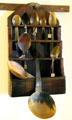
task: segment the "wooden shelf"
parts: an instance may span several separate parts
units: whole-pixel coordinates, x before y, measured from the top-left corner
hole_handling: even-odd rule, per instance
[[[43,77],[42,80],[42,86],[43,84],[42,89],[42,90],[46,92],[49,92],[49,94],[64,94],[66,92],[65,83],[65,76],[59,76],[57,77],[52,77],[54,78],[48,77]]]
[[[65,79],[65,76],[57,76],[53,77],[41,77],[45,84],[45,82],[47,82],[47,80],[55,80],[53,79],[57,80],[60,79],[61,80]],[[35,80],[37,78],[35,77],[30,79],[29,78],[23,79],[18,79],[20,82],[20,80],[22,81],[26,80],[24,81],[29,80],[27,81]],[[12,79],[16,81],[17,79],[16,78]],[[44,80],[45,80],[45,81],[44,81]]]
[[[25,60],[34,60],[37,58],[9,58],[11,60],[18,60],[16,61]],[[36,59],[42,60],[52,60],[52,58],[39,58]],[[55,60],[59,60],[64,58],[58,57],[60,58],[55,58]]]
[[[48,25],[43,25],[45,26],[41,25],[32,25],[28,24],[30,25],[26,25],[28,27],[42,27],[40,28],[47,27],[45,28],[54,27],[52,28],[57,27],[62,27],[60,25],[58,26],[53,26],[55,27]],[[21,24],[23,25],[15,25],[9,24],[8,27],[25,27],[26,26],[25,25]]]
[[[12,97],[25,96],[29,96],[33,93],[35,92],[36,80],[36,78],[31,78],[33,79],[12,79],[12,91],[11,95]],[[57,77],[53,77],[55,78],[47,77],[42,77],[42,91],[43,91],[50,94],[64,94],[66,90],[65,85],[65,76],[61,76]],[[23,91],[24,89],[24,93]]]
[[[49,11],[60,12],[69,12],[69,6],[67,5],[40,5],[40,7],[42,7],[48,11],[49,13]],[[20,4],[6,3],[0,3],[0,10],[15,10],[21,7],[25,7],[27,4]]]
[[[18,42],[18,40],[14,40],[15,38],[15,27],[18,27],[20,35],[22,33],[25,26],[23,23],[23,25],[14,26],[12,23],[12,19],[14,15],[18,15],[22,17],[25,12],[28,13],[29,16],[32,15],[33,11],[33,7],[30,6],[30,4],[16,4],[4,3],[0,3],[0,10],[12,10],[13,12],[8,18],[8,27],[9,49],[9,60],[13,60],[20,63],[20,66],[21,64],[24,68],[24,62],[26,61],[28,63],[28,67],[27,71],[34,76],[36,76],[35,62],[36,58],[40,61],[40,69],[42,80],[42,90],[50,94],[56,94],[65,93],[65,83],[64,70],[63,66],[62,49],[61,32],[61,28],[58,27],[62,27],[59,25],[54,27],[55,29],[56,34],[53,34],[58,36],[54,37],[60,39],[58,40],[41,40],[37,38],[37,40],[31,40],[32,44],[33,43],[32,47],[33,47],[34,44],[34,42],[43,43],[48,43],[48,45],[49,47],[46,49],[40,49],[39,53],[38,52],[35,47],[34,47],[35,48],[30,48],[29,55],[27,55],[27,58],[19,58],[19,57],[22,52],[19,51],[20,50],[15,47],[18,47],[14,44],[11,43],[14,42]],[[25,79],[21,80],[12,74],[10,74],[11,81],[10,82],[10,87],[11,95],[16,97],[17,96],[28,96],[34,93],[36,84],[36,78],[29,79]],[[44,8],[44,13],[46,10],[46,13],[51,12],[69,12],[69,6],[61,5],[40,5],[38,9],[38,14],[40,18],[42,16],[40,12],[39,13],[40,8]],[[49,76],[51,76],[52,64],[52,58],[50,56],[50,45],[49,43],[53,43],[52,42],[59,44],[60,46],[61,52],[60,50],[60,55],[59,57],[54,59],[54,70],[56,77],[52,78]],[[37,29],[41,29],[45,27],[47,29],[52,26],[48,25],[45,25],[45,26],[38,24],[40,25],[32,25],[28,24],[27,26],[29,30],[34,28],[37,27],[39,28]],[[31,33],[32,31],[29,31],[29,35]],[[40,53],[42,50],[43,50],[43,53]],[[46,47],[45,45],[42,47]],[[36,56],[36,51],[37,53],[37,55]],[[56,29],[60,28],[59,29],[59,30]],[[34,51],[35,53],[35,54],[33,53]],[[18,53],[20,52],[20,54]],[[18,59],[17,57],[18,55]],[[45,57],[42,57],[43,56]]]
[[[60,76],[56,77],[42,77],[43,81],[44,79],[49,80],[54,80],[55,79],[56,80],[61,79],[61,80],[65,79],[65,76]],[[44,82],[45,82],[45,81],[44,80]]]
[[[63,42],[60,40],[31,40],[31,42],[44,42],[42,43],[49,42]]]
[[[11,57],[8,59],[13,60],[18,60],[16,61],[23,60],[34,60],[34,58],[11,58]]]
[[[41,43],[50,42],[48,43],[53,42],[63,42],[60,40],[31,40],[31,42],[40,42],[38,43],[43,42]],[[19,40],[9,40],[9,42],[17,42]]]

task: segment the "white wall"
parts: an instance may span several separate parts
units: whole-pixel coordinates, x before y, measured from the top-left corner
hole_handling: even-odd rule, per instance
[[[66,4],[70,5],[70,12],[68,13],[56,13],[56,14],[59,19],[60,23],[62,27],[62,34],[63,48],[64,67],[64,69],[66,77],[66,94],[64,95],[54,95],[53,97],[56,103],[57,108],[57,112],[54,117],[50,118],[50,120],[72,120],[71,110],[72,104],[72,52],[71,54],[72,48],[72,2],[69,0],[38,0],[40,1],[36,0],[34,1],[43,4],[61,4],[66,5]],[[29,110],[27,102],[28,98],[28,97],[11,98],[7,95],[4,95],[5,92],[6,94],[7,93],[7,89],[8,83],[7,85],[8,75],[7,61],[8,51],[7,36],[6,31],[7,33],[7,29],[6,25],[7,25],[4,21],[8,22],[6,20],[7,17],[6,16],[2,15],[0,18],[0,93],[3,93],[1,96],[0,94],[0,120],[19,120],[24,119],[35,120],[39,120],[39,118],[35,117]],[[17,0],[17,3],[25,3],[30,2],[33,0],[22,1],[24,0]],[[6,2],[9,0],[1,0],[0,2]],[[11,0],[13,1],[8,1],[11,2],[16,2],[16,0]],[[8,17],[8,14],[10,14],[9,12],[7,15]],[[0,13],[2,14],[1,11]],[[3,19],[3,23],[2,21]]]
[[[14,0],[9,0],[11,1],[7,0],[2,0],[4,1],[0,0],[1,3],[19,3],[17,4],[22,3],[24,3],[35,2],[43,4],[56,4],[54,5],[58,4],[62,4],[67,5],[65,4],[70,4],[71,0],[54,0],[56,1],[52,0],[25,0],[27,1],[23,0],[16,0],[18,1]]]

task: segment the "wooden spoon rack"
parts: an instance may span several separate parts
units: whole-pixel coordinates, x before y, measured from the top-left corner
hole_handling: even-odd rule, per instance
[[[58,26],[54,27],[55,32],[54,35],[54,40],[47,40],[37,39],[35,40],[31,39],[31,46],[29,50],[29,54],[24,58],[19,58],[22,53],[21,52],[19,49],[16,49],[17,41],[19,40],[15,40],[15,26],[12,25],[12,19],[13,15],[17,14],[21,16],[26,12],[29,14],[32,14],[32,10],[27,6],[23,6],[23,5],[18,8],[17,8],[13,14],[9,16],[8,21],[8,27],[9,45],[9,60],[13,60],[19,63],[23,66],[24,66],[24,61],[26,61],[28,66],[28,67],[27,71],[33,75],[36,76],[35,63],[35,58],[38,58],[40,62],[40,68],[42,80],[42,87],[43,91],[44,91],[50,94],[61,94],[65,93],[65,78],[63,65],[62,50],[61,32],[61,26]],[[20,79],[16,77],[10,73],[10,80],[9,91],[10,95],[14,97],[21,96],[27,96],[32,94],[35,90],[35,82],[36,82],[35,78],[29,79]],[[51,77],[51,66],[52,58],[50,56],[50,44],[52,43],[55,45],[53,46],[59,45],[61,50],[60,52],[60,56],[57,58],[55,58],[55,62],[54,64],[56,77],[52,78]],[[44,55],[43,57],[41,52],[41,55],[36,56],[36,50],[32,47],[36,45],[41,45],[41,43],[44,47]],[[35,26],[36,25],[27,25],[28,32],[31,36],[31,32],[34,27],[37,27],[39,31],[43,27],[45,27],[46,30],[51,26],[47,25],[43,26],[39,25]],[[21,25],[17,26],[19,30],[19,35],[23,33],[24,25]],[[55,6],[55,11],[57,10]],[[45,49],[46,48],[48,49]]]

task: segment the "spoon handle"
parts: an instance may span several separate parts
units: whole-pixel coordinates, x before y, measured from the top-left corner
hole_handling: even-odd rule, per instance
[[[18,40],[19,36],[19,32],[18,27],[15,27],[15,40]]]
[[[54,58],[52,58],[52,70],[51,77],[55,77],[54,68]]]
[[[27,34],[27,26],[25,24],[24,29],[26,30],[23,32]]]
[[[52,58],[52,73],[54,73],[54,58]]]
[[[54,40],[54,29],[55,28],[51,27],[52,33],[52,40]]]
[[[27,64],[26,59],[24,64],[25,74],[27,73]],[[25,24],[24,30],[25,28],[25,32],[23,32],[27,34],[27,26]],[[27,52],[28,54],[28,49]],[[26,55],[25,54],[25,56],[26,56]]]
[[[35,91],[37,91],[41,92],[42,90],[42,85],[40,72],[39,60],[37,58],[35,62],[36,62],[36,86]],[[35,32],[34,36],[34,40],[36,40],[37,28],[36,26],[34,33]],[[36,56],[37,54],[37,42],[36,44]]]
[[[40,72],[39,60],[37,58],[36,61],[36,91],[37,91],[41,92],[42,90],[42,85]]]

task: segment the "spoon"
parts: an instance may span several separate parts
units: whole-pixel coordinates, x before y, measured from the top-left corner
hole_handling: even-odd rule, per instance
[[[37,12],[36,8],[33,8],[33,13],[30,18],[30,24],[34,25],[38,25],[39,23],[39,16]]]
[[[27,26],[25,25],[24,29],[25,27],[25,32],[22,34],[21,35],[18,40],[18,45],[21,50],[21,52],[22,50],[24,55],[25,53],[28,49],[29,49],[31,45],[31,41],[29,35],[27,33]]]
[[[29,49],[31,45],[31,41],[29,35],[27,33],[27,26],[25,24],[25,28],[24,26],[25,30],[25,32],[19,37],[18,41],[18,45],[21,51],[23,51],[23,55],[19,58],[21,58],[25,57],[26,50],[28,54],[28,49]],[[25,60],[24,69],[27,70],[27,65]]]
[[[47,23],[47,21],[45,17],[42,17],[40,20],[40,25],[45,26]]]
[[[20,16],[18,15],[14,15],[12,18],[12,23],[15,27],[15,40],[18,40],[19,38],[19,29],[18,25],[20,25],[22,21]],[[13,42],[13,48],[15,45],[15,50],[14,48],[15,52],[14,50],[12,55],[15,57],[19,57],[20,52],[21,52],[17,45],[17,42]]]
[[[22,16],[22,24],[27,24],[28,25],[30,21],[29,15],[25,12]]]
[[[9,70],[12,74],[21,79],[32,78],[34,78],[34,76],[27,72],[27,74],[25,74],[25,70],[24,69],[20,64],[16,62],[11,60],[11,62],[9,59],[8,64]]]
[[[56,13],[52,12],[49,14],[48,21],[48,22],[51,27],[51,31],[52,35],[51,34],[51,39],[54,40],[54,27],[55,27],[57,23],[57,19],[55,14]],[[53,49],[54,45],[54,43],[52,41],[50,44],[50,51]],[[52,58],[52,64],[53,66],[53,61],[54,61]],[[53,70],[55,68],[51,69]],[[55,75],[56,74],[52,75],[55,76]],[[52,72],[53,72],[54,71],[52,71]]]
[[[20,16],[18,15],[14,15],[12,19],[12,24],[15,25],[15,40],[18,40],[19,36],[19,32],[17,24],[18,25],[20,25],[22,21]]]
[[[49,15],[49,25],[54,26],[52,27],[56,26],[57,22],[57,20],[56,16],[54,12],[51,12]]]
[[[58,57],[60,53],[60,46],[55,46],[57,47],[54,47],[50,53],[50,55],[52,59],[52,70],[51,77],[55,77],[54,68],[54,58],[58,58]]]
[[[51,96],[48,94],[42,91],[42,83],[40,73],[39,62],[36,58],[36,88],[35,92],[31,95],[28,101],[28,104],[29,108],[33,114],[40,118],[44,119],[52,117],[56,112],[56,108],[55,103]]]

